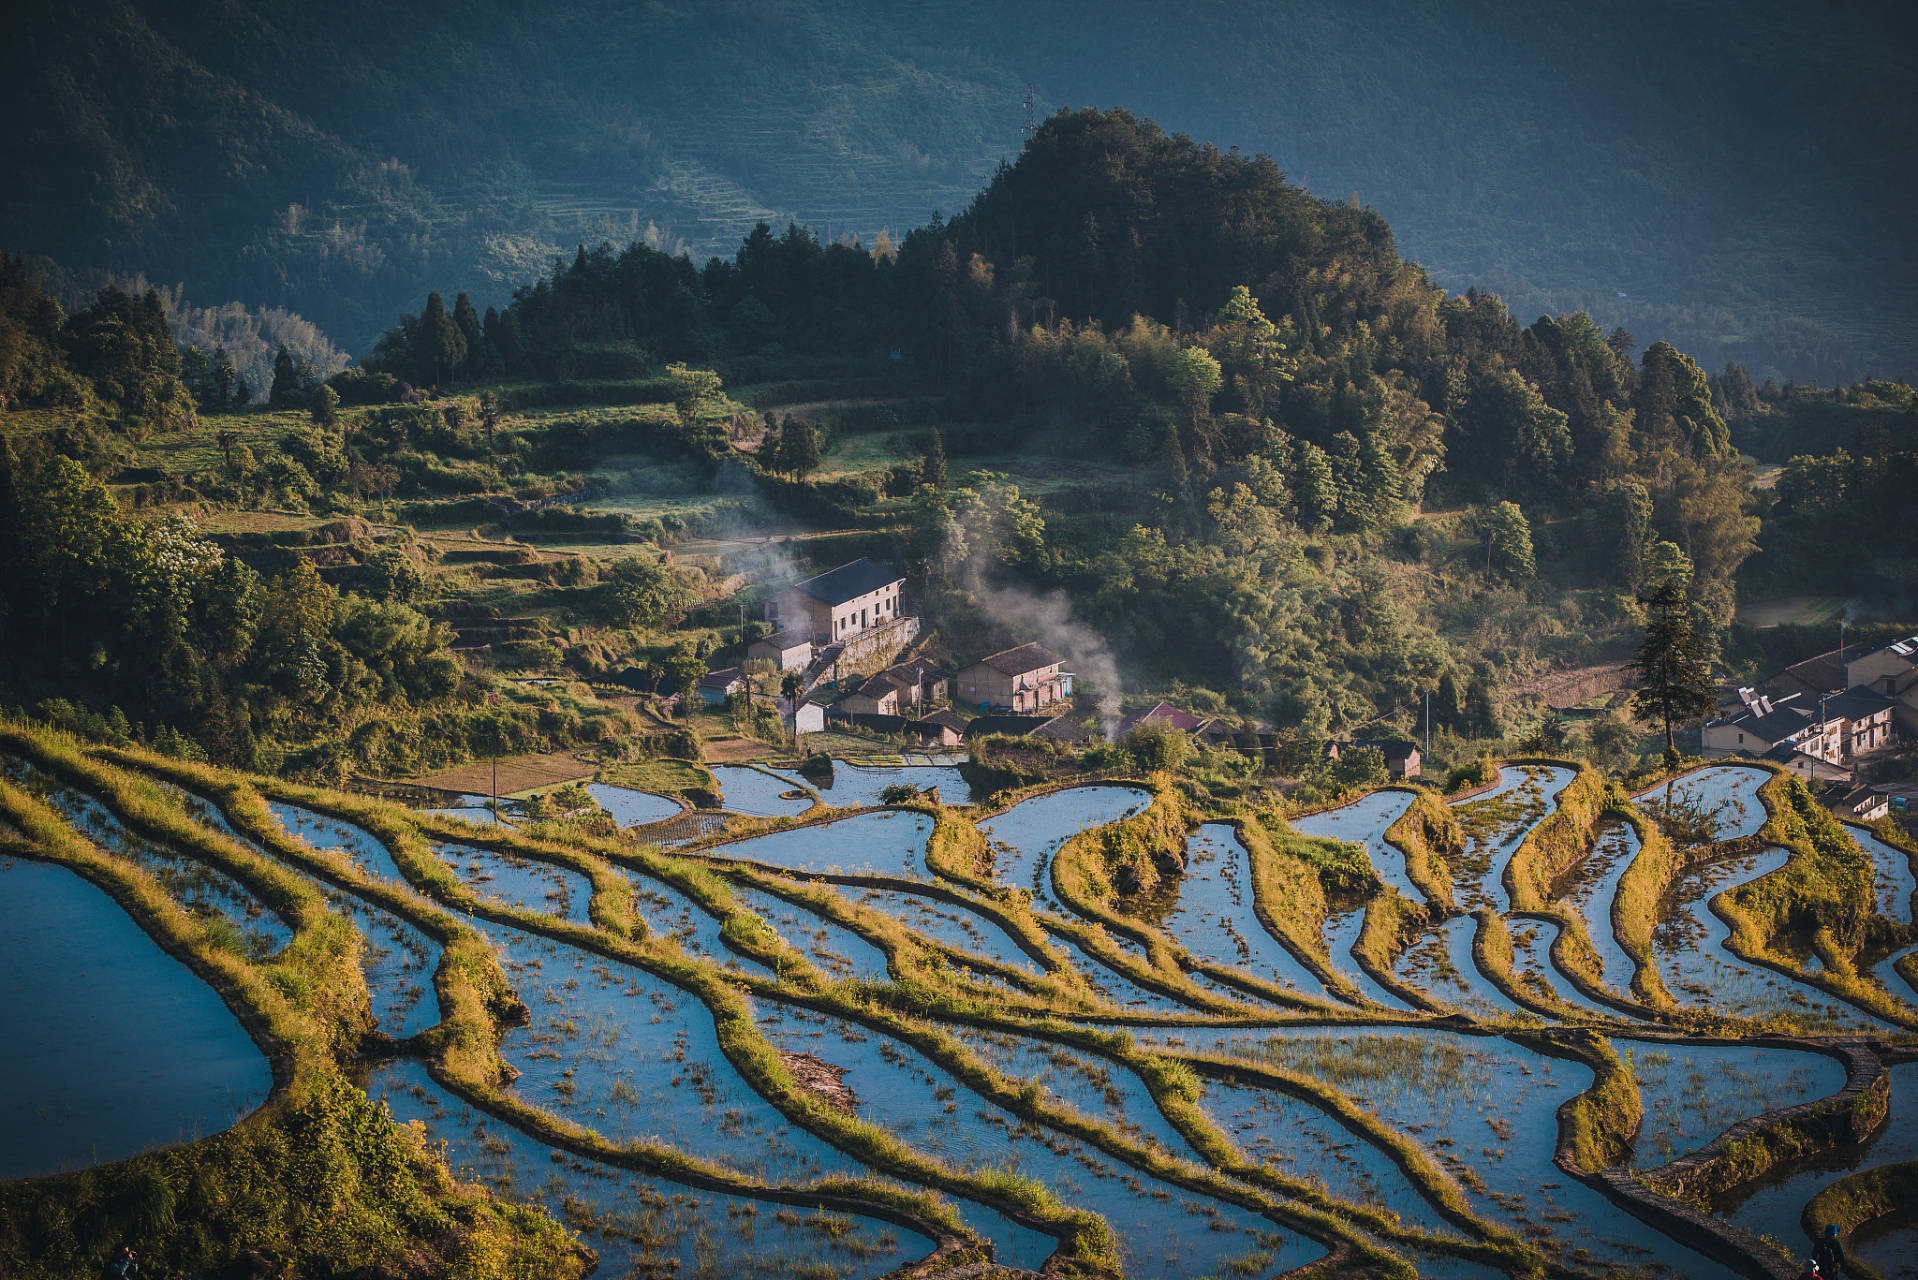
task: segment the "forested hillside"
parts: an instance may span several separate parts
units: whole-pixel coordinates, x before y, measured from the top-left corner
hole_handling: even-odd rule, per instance
[[[1494,294],[1436,288],[1375,211],[1300,189],[1271,161],[1192,142],[1129,113],[1087,110],[1058,114],[958,213],[868,248],[762,224],[705,266],[641,243],[579,251],[492,307],[448,287],[384,332],[366,362],[325,382],[285,354],[263,396],[241,397],[231,363],[168,343],[165,302],[111,287],[69,317],[16,259],[7,261],[0,387],[9,402],[8,529],[20,563],[5,614],[28,661],[9,677],[22,703],[52,692],[179,730],[220,759],[266,760],[299,742],[303,767],[408,766],[498,740],[599,733],[588,714],[493,712],[445,659],[453,627],[479,624],[495,664],[658,688],[738,651],[755,591],[791,573],[764,535],[822,532],[901,563],[956,654],[1055,632],[1075,636],[1086,688],[1106,699],[1157,694],[1318,737],[1411,725],[1430,692],[1435,724],[1459,744],[1503,739],[1502,692],[1551,671],[1627,657],[1649,589],[1678,582],[1713,630],[1731,621],[1741,577],[1779,594],[1841,585],[1882,597],[1918,580],[1898,511],[1914,459],[1910,389],[1889,382],[1825,393],[1755,381],[1738,365],[1714,380],[1686,353],[1571,312],[1522,324]],[[414,542],[425,530],[482,526],[608,543],[594,554]],[[336,523],[214,541],[151,517],[227,510]],[[1774,489],[1756,490],[1739,445],[1783,464]],[[681,568],[625,549],[637,541],[700,551]],[[1593,729],[1593,750],[1619,751],[1631,733],[1616,719]],[[289,604],[314,621],[296,636],[263,624]],[[148,680],[135,655],[165,655],[171,674]],[[146,517],[112,516],[101,481]],[[466,582],[437,559],[497,566]],[[49,631],[64,609],[84,635]]]
[[[1497,290],[1521,321],[1572,309],[1680,347],[1714,371],[1730,358],[1783,382],[1911,373],[1918,348],[1918,282],[1900,246],[1913,192],[1912,18],[1907,5],[1870,3],[1816,15],[1785,3],[1550,7],[1293,4],[1164,12],[1142,5],[896,7],[849,0],[649,7],[571,0],[532,12],[501,4],[266,6],[92,2],[18,7],[0,62],[14,101],[0,156],[14,180],[0,194],[0,245],[62,263],[181,284],[197,306],[277,307],[314,321],[340,345],[362,352],[392,314],[433,288],[470,292],[482,309],[577,245],[644,238],[664,249],[726,254],[758,218],[873,239],[961,209],[997,165],[1018,153],[1029,81],[1042,118],[1061,105],[1127,106],[1193,135],[1263,153],[1310,190],[1377,208],[1440,284]]]
[[[1213,690],[1243,710],[1314,729],[1391,717],[1442,676],[1462,722],[1461,690],[1492,677],[1502,651],[1583,653],[1636,620],[1632,594],[1653,577],[1682,576],[1721,623],[1731,615],[1733,576],[1754,547],[1748,481],[1701,369],[1666,342],[1644,349],[1577,313],[1521,327],[1491,295],[1447,296],[1401,256],[1377,214],[1302,192],[1269,163],[1193,144],[1126,112],[1058,115],[959,217],[910,232],[894,254],[822,245],[806,230],[757,228],[733,257],[702,269],[644,246],[581,254],[496,314],[435,297],[383,338],[372,366],[411,383],[601,375],[624,358],[719,361],[722,368],[883,368],[945,398],[938,449],[956,459],[1029,455],[1126,463],[1098,492],[1036,505],[1011,484],[943,487],[930,457],[907,520],[919,569],[965,598],[983,589],[1062,590],[1140,678]],[[861,515],[855,492],[806,481],[780,440],[742,464],[723,432],[687,440],[719,465],[750,465],[786,505],[839,520]],[[1558,600],[1548,620],[1527,593],[1542,551],[1553,563]],[[916,476],[885,478],[886,493],[914,493]]]

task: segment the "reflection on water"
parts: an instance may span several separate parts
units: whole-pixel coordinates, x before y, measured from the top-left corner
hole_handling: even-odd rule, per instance
[[[368,1083],[369,1096],[384,1099],[397,1121],[422,1124],[433,1139],[446,1143],[446,1160],[462,1180],[478,1182],[510,1200],[542,1205],[599,1254],[598,1275],[683,1275],[769,1280],[802,1275],[869,1280],[930,1252],[934,1242],[886,1223],[728,1195],[649,1178],[551,1148],[466,1103],[434,1082],[419,1062],[403,1060],[377,1066]]]
[[[138,1152],[224,1130],[263,1102],[273,1083],[267,1061],[213,989],[161,948],[104,892],[65,867],[22,859],[0,861],[0,1026],[7,1028],[6,1087],[0,1090],[0,1178],[32,1177],[119,1160]]]

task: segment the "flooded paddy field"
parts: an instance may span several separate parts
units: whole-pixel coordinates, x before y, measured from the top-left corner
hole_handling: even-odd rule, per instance
[[[1202,825],[1187,840],[1186,865],[1175,904],[1159,923],[1197,960],[1240,970],[1279,987],[1322,999],[1327,997],[1322,983],[1260,920],[1255,906],[1248,852],[1231,825],[1215,823]]]
[[[0,858],[0,1011],[8,1036],[6,1087],[0,1094],[0,1179],[31,1177],[85,1167],[220,1131],[258,1107],[273,1084],[267,1061],[219,996],[182,962],[164,952],[105,892],[65,867],[23,858]]]
[[[923,864],[923,850],[932,830],[932,820],[924,814],[905,810],[880,810],[714,846],[708,852],[714,855],[807,874],[872,874],[902,876],[914,875]]]
[[[1582,915],[1589,938],[1596,953],[1605,986],[1617,995],[1629,996],[1636,963],[1618,940],[1611,910],[1619,882],[1642,846],[1636,829],[1621,821],[1609,823],[1601,830],[1590,853],[1569,874],[1562,901],[1570,909]]]
[[[1071,836],[1141,812],[1154,796],[1144,785],[1065,787],[977,820],[996,889],[941,884],[926,862],[930,814],[871,805],[901,782],[967,800],[949,765],[871,769],[839,762],[832,782],[718,765],[726,810],[792,817],[825,805],[870,811],[680,854],[637,852],[630,832],[577,841],[577,867],[542,860],[515,826],[421,840],[481,903],[528,912],[515,927],[476,917],[429,884],[411,883],[378,837],[408,812],[324,801],[266,804],[286,835],[338,855],[406,896],[314,884],[360,936],[357,959],[388,1060],[353,1070],[398,1119],[420,1124],[461,1176],[549,1212],[600,1254],[600,1275],[878,1278],[925,1261],[943,1233],[1010,1267],[1060,1266],[1082,1213],[1094,1215],[1111,1253],[1089,1273],[1137,1277],[1273,1277],[1344,1247],[1395,1253],[1423,1276],[1483,1280],[1510,1272],[1719,1280],[1750,1270],[1715,1261],[1697,1235],[1672,1235],[1560,1162],[1563,1114],[1601,1078],[1593,1064],[1615,1054],[1643,1111],[1610,1158],[1634,1175],[1703,1149],[1731,1126],[1836,1095],[1847,1083],[1841,1059],[1794,1041],[1737,1041],[1754,1019],[1818,1038],[1867,1035],[1888,1055],[1890,1118],[1865,1144],[1798,1157],[1714,1198],[1715,1217],[1802,1253],[1797,1218],[1812,1195],[1855,1171],[1918,1156],[1918,1039],[1801,980],[1731,955],[1714,899],[1785,867],[1785,848],[1692,849],[1656,908],[1651,956],[1678,1009],[1634,1018],[1582,994],[1552,958],[1559,922],[1512,912],[1505,867],[1575,775],[1568,767],[1505,765],[1496,786],[1451,807],[1465,850],[1451,869],[1462,915],[1413,922],[1380,963],[1443,1011],[1426,1012],[1370,975],[1354,953],[1374,899],[1344,889],[1319,927],[1328,963],[1367,1003],[1338,1000],[1271,926],[1289,907],[1259,898],[1274,882],[1223,813],[1193,814],[1183,858],[1144,904],[1114,892],[1099,904],[1140,933],[1082,922],[1052,887],[1052,859]],[[266,1058],[211,986],[149,938],[125,907],[65,866],[0,854],[0,1007],[26,1047],[0,1110],[0,1178],[38,1177],[220,1132],[258,1109],[272,1084]],[[195,849],[149,838],[86,789],[9,758],[5,772],[101,854],[147,874],[251,965],[298,951],[289,923]],[[1612,926],[1617,885],[1641,849],[1630,825],[1610,819],[1555,886],[1558,906],[1583,916],[1605,987],[1627,999],[1633,967]],[[450,1077],[434,980],[489,950],[515,1013],[498,1021],[499,1080]],[[1711,765],[1654,790],[1722,840],[1762,827],[1764,769]],[[1413,799],[1387,788],[1297,821],[1299,831],[1363,845],[1384,886],[1423,903],[1384,832]],[[1909,860],[1853,827],[1872,864],[1876,949],[1857,961],[1905,999],[1918,997],[1891,968],[1913,900]],[[1510,984],[1577,1027],[1512,1000],[1473,951],[1499,921],[1512,944]],[[666,798],[608,787],[594,793],[624,829],[680,811]],[[1890,1220],[1860,1231],[1851,1250],[1897,1275],[1908,1227]],[[175,795],[185,817],[289,867],[192,794]],[[631,887],[594,921],[584,866]],[[878,1196],[926,1196],[946,1225],[878,1209]],[[1191,964],[1307,997],[1305,1005],[1263,1001]],[[422,898],[476,928],[486,944],[407,911]],[[1085,987],[1028,951],[1017,929],[1044,936]],[[769,929],[813,967],[761,961]],[[792,898],[831,893],[860,929]],[[1141,973],[1125,974],[1093,953],[1098,934]],[[886,955],[887,928],[937,946]]]
[[[845,1067],[859,1115],[876,1121],[940,1160],[963,1167],[996,1166],[1033,1179],[1061,1196],[1102,1213],[1117,1234],[1128,1274],[1151,1276],[1270,1275],[1309,1260],[1323,1251],[1241,1206],[1158,1179],[1062,1131],[1034,1123],[981,1097],[911,1046],[841,1020],[788,1009],[772,1033],[782,1048],[815,1053]],[[1019,1239],[1013,1243],[1027,1252],[1015,1265],[1038,1266],[1045,1240]]]
[[[721,787],[721,807],[728,811],[754,817],[793,817],[804,813],[815,804],[815,797],[808,784],[798,780],[789,780],[755,767],[743,765],[712,764],[707,767]]]
[[[941,802],[952,806],[970,803],[972,791],[956,765],[919,765],[867,766],[834,759],[831,775],[810,776],[783,769],[768,770],[795,786],[810,789],[826,804],[840,808],[849,808],[878,805],[886,788],[901,785],[914,787],[922,793],[937,791]]]
[[[1766,821],[1766,810],[1757,792],[1772,775],[1765,769],[1741,765],[1713,765],[1698,769],[1652,788],[1636,797],[1639,808],[1673,828],[1693,828],[1699,837],[1690,843],[1720,841],[1757,834]],[[1687,843],[1675,834],[1675,841]]]
[[[1151,793],[1138,787],[1074,787],[1026,800],[1001,813],[982,820],[978,824],[994,855],[995,881],[1008,886],[1030,890],[1035,903],[1063,912],[1052,887],[1051,858],[1068,838],[1082,831],[1121,820],[1143,810],[1151,801]]]
[[[883,1221],[854,1218],[658,1180],[552,1148],[462,1100],[432,1079],[420,1062],[407,1060],[377,1066],[366,1084],[369,1095],[384,1100],[397,1120],[422,1125],[432,1140],[445,1143],[448,1163],[460,1178],[481,1183],[510,1200],[543,1205],[599,1254],[599,1274],[610,1276],[663,1274],[772,1280],[804,1274],[870,1280],[928,1253],[933,1243]]]
[[[1846,1176],[1870,1168],[1918,1159],[1918,1062],[1904,1062],[1888,1068],[1891,1086],[1887,1121],[1862,1144],[1797,1161],[1714,1199],[1716,1213],[1759,1236],[1777,1240],[1789,1253],[1804,1254],[1811,1244],[1798,1229],[1804,1207],[1814,1195]],[[1895,1243],[1898,1237],[1894,1230],[1886,1244]]]
[[[588,783],[584,789],[621,827],[642,826],[675,817],[684,811],[678,802],[663,795],[605,783]]]
[[[1406,872],[1403,853],[1385,840],[1385,831],[1411,807],[1414,797],[1410,791],[1382,790],[1347,805],[1302,817],[1292,824],[1295,830],[1307,835],[1336,839],[1365,848],[1373,867],[1383,882],[1394,887],[1410,901],[1423,901],[1423,895],[1413,884]]]
[[[477,897],[519,909],[552,915],[575,924],[590,924],[591,883],[584,875],[540,860],[480,846],[448,842],[434,842],[434,853],[449,867],[456,872]]]

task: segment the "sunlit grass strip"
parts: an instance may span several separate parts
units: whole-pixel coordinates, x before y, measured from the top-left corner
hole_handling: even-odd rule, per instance
[[[1620,946],[1635,963],[1631,991],[1641,1003],[1660,1014],[1683,1017],[1681,1008],[1662,982],[1651,946],[1665,896],[1688,864],[1714,855],[1710,846],[1681,853],[1671,843],[1657,823],[1626,802],[1610,810],[1613,816],[1631,825],[1639,838],[1640,849],[1619,879],[1611,908],[1612,927]]]
[[[1569,981],[1593,1001],[1635,1009],[1626,995],[1610,991],[1603,980],[1603,968],[1583,914],[1560,905],[1554,886],[1594,848],[1599,828],[1631,811],[1630,800],[1604,774],[1581,761],[1577,775],[1561,793],[1556,810],[1533,828],[1508,864],[1504,881],[1515,911],[1554,921],[1560,926],[1550,951],[1550,960]],[[1607,903],[1608,914],[1615,904]]]
[[[480,827],[434,814],[414,814],[413,821],[427,837],[497,852],[510,852],[586,876],[592,890],[587,913],[596,925],[623,936],[635,927],[632,886],[602,859],[577,848],[516,830],[509,836],[502,834],[510,829],[495,825]],[[637,926],[644,931],[643,920]]]
[[[992,854],[989,844],[972,817],[957,812],[950,806],[941,805],[935,816],[935,826],[928,838],[925,854],[927,865],[935,874],[989,896],[1014,892],[994,883],[990,877]]]
[[[874,1025],[876,1014],[895,998],[913,1007],[923,1007],[902,984],[874,988],[855,983],[822,984],[810,990],[778,987],[758,979],[748,979],[740,984],[805,1004]],[[945,1056],[959,1051],[955,1045],[928,1043],[913,1036],[911,1027],[896,1020],[896,1015],[886,1015],[886,1030],[905,1035],[978,1091],[985,1078],[974,1073],[987,1070],[976,1062],[967,1063]],[[1075,1133],[1141,1168],[1139,1157],[1143,1154],[1150,1159],[1158,1159],[1153,1153],[1145,1152],[1095,1122],[1080,1117],[1074,1122],[1082,1128]],[[1059,1116],[1041,1114],[1035,1117],[1024,1085],[1007,1085],[998,1096],[1017,1111],[1058,1127]],[[949,1011],[960,1016],[986,1014],[1002,1025],[1009,1023],[1002,1012],[992,1010],[990,1005],[976,1001],[950,1001]],[[1228,1193],[1225,1198],[1244,1203],[1244,1195],[1232,1196],[1230,1184],[1204,1184],[1196,1186],[1184,1183],[1192,1189],[1217,1194],[1222,1185]],[[596,935],[595,939],[580,939],[579,945],[610,952],[613,944]],[[569,930],[569,926],[549,919],[540,930],[554,937]],[[1295,1227],[1321,1238],[1324,1224],[1317,1224],[1322,1230],[1313,1230],[1314,1222],[1305,1220],[1291,1222]],[[743,1071],[758,1090],[779,1105],[780,1100]],[[1257,1206],[1270,1217],[1287,1212],[1281,1207]],[[1163,1172],[1157,1168],[1147,1168],[1158,1177]],[[1184,1175],[1189,1178],[1196,1171],[1187,1167]],[[809,1127],[803,1119],[798,1119],[802,1126]],[[1180,1181],[1176,1176],[1168,1180]]]
[[[1138,1074],[1162,1113],[1212,1166],[1242,1181],[1249,1181],[1338,1216],[1384,1237],[1496,1263],[1517,1263],[1524,1269],[1538,1258],[1514,1235],[1474,1214],[1454,1184],[1419,1146],[1378,1120],[1343,1093],[1319,1081],[1266,1066],[1252,1066],[1241,1059],[1141,1048],[1129,1033],[1042,1022],[1019,1033],[1071,1045],[1106,1058]],[[1406,1175],[1414,1190],[1427,1195],[1449,1221],[1493,1243],[1488,1246],[1466,1244],[1402,1225],[1396,1214],[1333,1196],[1320,1185],[1279,1174],[1243,1153],[1198,1104],[1203,1089],[1198,1072],[1225,1078],[1220,1065],[1228,1064],[1241,1081],[1289,1094],[1321,1110],[1356,1137],[1382,1150]]]
[[[370,1020],[370,999],[358,966],[359,936],[348,920],[329,911],[322,895],[297,874],[237,842],[190,819],[177,800],[143,776],[122,771],[88,757],[72,739],[50,733],[27,733],[0,723],[0,745],[37,765],[50,778],[96,797],[130,829],[231,876],[292,928],[293,935],[272,972],[276,983],[301,993],[303,1006],[316,1021],[355,1042]],[[207,922],[201,929],[225,929],[224,920]]]
[[[1404,948],[1434,923],[1433,911],[1423,903],[1411,903],[1389,885],[1367,904],[1365,917],[1352,954],[1373,980],[1417,1009],[1444,1014],[1452,1010],[1422,990],[1400,980],[1392,967]]]
[[[1808,1237],[1821,1236],[1826,1223],[1837,1223],[1842,1238],[1848,1240],[1854,1231],[1865,1223],[1894,1214],[1909,1215],[1918,1203],[1918,1159],[1874,1166],[1849,1175],[1821,1190],[1806,1204],[1801,1215],[1801,1226]],[[1847,1266],[1852,1275],[1868,1280],[1878,1280],[1880,1273],[1848,1250]]]
[[[220,1241],[271,1240],[290,1253],[335,1269],[423,1251],[448,1273],[470,1277],[579,1276],[589,1261],[567,1232],[542,1211],[503,1203],[454,1183],[442,1159],[345,1080],[334,1063],[334,1044],[351,1042],[353,1029],[329,1026],[326,1012],[338,1002],[312,998],[315,992],[354,986],[365,999],[356,959],[357,935],[343,915],[301,907],[293,943],[265,963],[250,963],[229,949],[225,937],[182,909],[149,873],[80,839],[50,808],[0,778],[0,813],[24,835],[22,852],[62,863],[107,891],[158,944],[214,987],[274,1066],[275,1087],[264,1106],[221,1134],[82,1172],[0,1185],[0,1227],[16,1260],[44,1259],[48,1275],[98,1272],[113,1241],[137,1236],[148,1257],[198,1269],[228,1260]]]
[[[897,1011],[869,1005],[802,999],[796,1002],[855,1021],[911,1044],[972,1091],[1023,1117],[1080,1140],[1162,1181],[1251,1209],[1282,1225],[1325,1243],[1342,1242],[1396,1274],[1408,1276],[1401,1261],[1378,1249],[1336,1215],[1308,1204],[1279,1200],[1239,1184],[1213,1168],[1138,1143],[1076,1110],[1047,1102],[1038,1082],[1009,1079],[973,1054],[943,1027]],[[1131,1040],[1061,1022],[1026,1023],[994,1016],[981,1024],[1027,1037],[1042,1027],[1051,1039],[1087,1047],[1113,1041],[1129,1048]],[[1196,1080],[1179,1081],[1176,1062],[1147,1063],[1148,1071],[1170,1074],[1159,1082],[1163,1090],[1196,1092]]]
[[[1465,849],[1465,836],[1453,809],[1432,792],[1416,787],[1412,804],[1384,833],[1385,841],[1397,848],[1404,857],[1408,877],[1433,907],[1441,911],[1451,911],[1455,906],[1450,865]]]
[[[788,947],[725,893],[722,880],[707,867],[671,868],[672,858],[647,859],[647,870],[718,910],[728,940],[756,958],[771,956],[789,984],[726,972],[687,956],[667,941],[636,943],[614,932],[479,898],[427,851],[412,822],[384,802],[276,783],[266,784],[307,807],[356,822],[382,840],[409,877],[417,870],[428,893],[460,911],[590,951],[664,979],[696,996],[713,1016],[722,1050],[746,1083],[790,1120],[875,1168],[913,1183],[1003,1208],[1065,1241],[1068,1256],[1096,1269],[1113,1262],[1110,1235],[1102,1219],[1061,1205],[1038,1187],[1005,1172],[957,1173],[909,1148],[886,1130],[844,1114],[815,1098],[798,1084],[750,1017],[740,989],[776,991],[786,999],[860,984],[830,984],[802,954]],[[617,1146],[595,1133],[499,1091],[494,1075],[465,1079],[446,1071],[442,1081],[464,1096],[541,1139],[601,1160],[680,1181],[765,1198],[782,1198],[917,1223],[931,1234],[961,1236],[965,1231],[947,1205],[926,1195],[862,1181],[783,1190],[731,1175],[656,1143]],[[494,834],[491,846],[527,855],[542,843],[517,834]],[[834,1198],[842,1194],[861,1197],[858,1204]]]
[[[1580,1172],[1591,1173],[1628,1163],[1643,1116],[1642,1097],[1633,1071],[1604,1037],[1587,1030],[1514,1035],[1516,1041],[1548,1054],[1575,1059],[1593,1068],[1594,1081],[1587,1089],[1561,1105],[1558,1116],[1562,1148]]]
[[[1642,1182],[1650,1188],[1708,1213],[1717,1195],[1760,1178],[1775,1168],[1854,1145],[1884,1122],[1889,1102],[1888,1077],[1880,1075],[1875,1086],[1853,1090],[1850,1085],[1832,1097],[1770,1113],[1732,1127],[1700,1151],[1640,1175]]]
[[[1199,1009],[1217,1012],[1236,1012],[1239,1004],[1193,984],[1186,975],[1185,950],[1163,933],[1113,908],[1117,877],[1128,873],[1135,879],[1135,892],[1148,892],[1160,882],[1162,866],[1182,867],[1191,817],[1179,792],[1165,775],[1155,775],[1151,783],[1153,801],[1139,814],[1073,834],[1056,851],[1047,870],[1060,901],[1095,928],[1071,930],[1082,947],[1139,984],[1168,994]],[[1110,942],[1109,934],[1120,934],[1145,945],[1146,962]]]
[[[1254,912],[1270,933],[1310,970],[1330,993],[1356,1006],[1371,1007],[1352,984],[1332,967],[1322,939],[1322,925],[1328,914],[1327,897],[1315,863],[1299,855],[1297,847],[1308,839],[1293,831],[1280,817],[1268,815],[1240,821],[1238,831],[1248,853]]]
[[[1742,959],[1784,973],[1796,981],[1819,988],[1886,1020],[1918,1030],[1918,1013],[1858,972],[1853,961],[1864,941],[1875,898],[1872,859],[1794,775],[1779,771],[1759,790],[1769,816],[1759,835],[1765,842],[1790,849],[1793,857],[1775,872],[1717,895],[1709,905],[1728,925],[1727,949]],[[1792,933],[1806,935],[1824,964],[1810,972],[1773,947],[1777,939]]]
[[[1462,1190],[1422,1145],[1382,1121],[1341,1091],[1310,1076],[1268,1063],[1254,1063],[1242,1058],[1203,1053],[1164,1050],[1164,1056],[1204,1076],[1287,1094],[1318,1108],[1350,1132],[1384,1152],[1413,1186],[1450,1221],[1487,1242],[1495,1252],[1492,1260],[1517,1262],[1521,1271],[1536,1270],[1538,1254],[1507,1229],[1476,1214]],[[1203,1138],[1206,1158],[1230,1160],[1236,1175],[1273,1184],[1280,1177],[1245,1156],[1199,1112],[1213,1136]],[[1438,1240],[1463,1256],[1485,1256],[1467,1242]],[[1392,1233],[1403,1238],[1428,1238],[1414,1230],[1394,1229]],[[1352,1208],[1330,1196],[1323,1199],[1350,1214]],[[1179,1117],[1167,1110],[1168,1118],[1179,1124]],[[1194,1131],[1180,1126],[1191,1137]],[[1352,1215],[1364,1221],[1364,1213]]]
[[[1476,922],[1472,947],[1473,962],[1480,972],[1500,992],[1523,1008],[1559,1019],[1576,1020],[1586,1017],[1584,1012],[1566,1004],[1549,990],[1539,991],[1522,984],[1514,971],[1515,951],[1505,919],[1488,908],[1483,908],[1473,914]],[[1511,1019],[1493,1017],[1488,1021],[1507,1022]]]
[[[225,770],[165,757],[137,749],[100,748],[98,755],[154,774],[212,800],[241,832],[290,866],[347,891],[407,922],[441,944],[441,962],[433,980],[442,1018],[416,1038],[429,1055],[448,1064],[448,1069],[460,1078],[499,1079],[507,1072],[497,1052],[497,1022],[518,1004],[492,950],[478,931],[409,885],[369,874],[344,853],[314,847],[286,832],[253,788]]]
[[[1581,762],[1574,777],[1559,794],[1555,809],[1532,827],[1506,864],[1503,880],[1515,910],[1540,912],[1548,910],[1556,899],[1552,885],[1592,851],[1595,825],[1613,796],[1605,774]]]

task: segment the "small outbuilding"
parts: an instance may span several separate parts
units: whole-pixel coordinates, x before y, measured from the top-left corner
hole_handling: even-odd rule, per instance
[[[814,646],[810,637],[789,629],[782,629],[752,642],[747,649],[747,657],[754,659],[769,661],[780,671],[802,670],[810,663],[814,654]]]
[[[716,670],[701,678],[699,685],[699,694],[704,704],[713,707],[723,706],[734,696],[745,693],[750,686],[741,668],[731,667]]]

